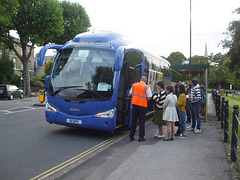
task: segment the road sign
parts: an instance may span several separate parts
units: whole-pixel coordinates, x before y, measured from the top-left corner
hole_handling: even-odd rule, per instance
[[[44,89],[40,89],[39,92],[39,100],[42,104],[45,100],[45,90]]]

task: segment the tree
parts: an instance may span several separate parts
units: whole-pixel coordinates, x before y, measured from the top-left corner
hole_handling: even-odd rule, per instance
[[[180,52],[172,52],[166,59],[171,63],[171,67],[173,65],[182,65],[183,60],[186,60],[186,57]],[[174,82],[184,81],[186,79],[184,75],[182,75],[176,71],[173,70],[172,73],[172,80],[176,81]],[[162,71],[164,74],[168,74],[167,71],[167,70],[162,69]]]
[[[187,59],[186,58],[181,52],[173,52],[168,56],[167,60],[172,64],[170,65],[182,65],[182,61]]]
[[[232,77],[232,82],[235,87],[240,87],[240,70],[239,72],[240,64],[240,20],[235,20],[231,22],[226,33],[228,36],[226,39],[221,42],[223,46],[223,48],[229,48],[229,50],[227,54],[230,60],[229,64],[228,65],[229,71],[230,71],[233,78]],[[240,8],[239,8],[235,10],[235,13],[240,14]]]
[[[208,64],[208,58],[204,56],[200,56],[196,55],[191,58],[192,59],[191,64]]]
[[[11,16],[11,26],[5,26],[3,31],[1,31],[0,37],[0,41],[8,47],[9,49],[14,51],[18,58],[22,61],[23,65],[24,89],[25,95],[29,97],[31,92],[30,87],[30,81],[28,69],[28,61],[35,45],[39,45],[40,46],[52,41],[51,40],[55,34],[63,34],[63,25],[62,9],[57,0],[19,0],[19,6],[16,13]],[[15,43],[12,36],[10,36],[10,30],[16,30],[19,36],[20,41],[21,42],[17,44],[22,48],[22,52],[18,53],[14,45]],[[29,51],[27,48],[29,44],[30,46]]]
[[[229,74],[228,69],[225,63],[223,65],[215,66],[210,66],[209,71],[209,76],[208,80],[209,82],[209,86],[213,88],[228,88],[230,83],[230,78]]]
[[[63,14],[64,24],[63,23],[64,29],[64,33],[62,34],[55,34],[55,35],[51,41],[57,44],[63,44],[72,39],[78,34],[85,32],[86,32],[91,25],[89,18],[85,10],[80,4],[76,3],[72,3],[64,0],[60,3],[63,10]]]
[[[212,52],[208,57],[208,62],[213,65],[215,66],[222,65],[224,61],[225,59],[226,61],[226,57],[227,58],[225,54],[218,53],[214,55]]]
[[[8,59],[9,58],[4,57],[0,59],[0,83],[5,83],[3,84],[10,83],[13,78],[14,72],[14,66],[13,62]]]
[[[52,61],[49,61],[45,66],[44,70],[45,74],[46,75],[50,75],[51,70],[53,63]]]
[[[17,11],[17,9],[19,5],[18,0],[1,0],[0,3],[0,31],[4,30],[5,27],[8,27],[12,25],[11,19],[12,15],[14,15]]]
[[[227,65],[229,60],[228,60],[226,55],[224,54],[219,53],[215,54],[212,53],[208,58],[208,62],[210,63],[209,74],[209,86],[213,88],[227,88],[229,87],[230,79],[230,74],[228,71]]]

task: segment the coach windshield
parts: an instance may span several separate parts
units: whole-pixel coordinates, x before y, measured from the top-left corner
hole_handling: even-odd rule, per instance
[[[95,101],[98,100],[105,100],[110,99],[113,93],[115,80],[114,74],[115,51],[102,49],[72,48],[74,49],[66,49],[59,51],[56,57],[52,70],[50,81],[49,92],[52,96],[56,96],[71,100],[76,99],[86,100],[84,101],[91,100]]]

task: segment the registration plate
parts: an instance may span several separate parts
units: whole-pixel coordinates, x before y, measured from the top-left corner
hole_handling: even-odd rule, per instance
[[[82,120],[71,119],[67,119],[66,121],[67,123],[78,124],[82,124]]]

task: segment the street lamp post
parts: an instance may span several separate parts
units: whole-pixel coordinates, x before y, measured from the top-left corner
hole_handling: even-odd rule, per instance
[[[192,38],[191,33],[192,35],[192,30],[191,25],[192,27],[191,18],[191,0],[190,1],[190,59],[189,63],[191,66],[192,54],[191,56],[192,44]]]

